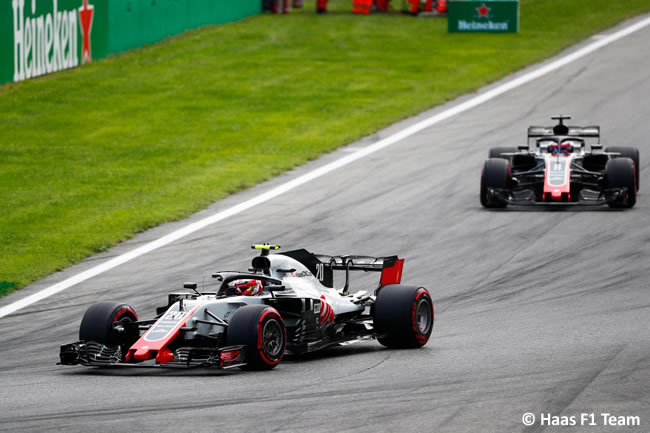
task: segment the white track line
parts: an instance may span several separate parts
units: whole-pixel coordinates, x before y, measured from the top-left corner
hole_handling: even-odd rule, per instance
[[[434,115],[388,137],[296,178],[246,201],[212,215],[126,253],[78,274],[13,303],[0,308],[0,318],[6,316],[100,274],[173,242],[206,227],[243,212],[251,208],[275,198],[311,181],[385,148],[442,121],[471,109],[507,92],[545,75],[581,58],[611,43],[642,29],[650,24],[650,16],[621,30],[596,41],[576,51],[492,89],[456,106]]]

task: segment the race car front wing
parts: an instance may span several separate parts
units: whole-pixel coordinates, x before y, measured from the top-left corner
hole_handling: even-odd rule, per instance
[[[565,200],[551,201],[537,200],[535,193],[529,189],[517,190],[497,188],[488,188],[488,196],[496,198],[511,205],[528,206],[601,206],[619,200],[627,190],[626,188],[615,188],[599,191],[584,189],[580,192],[576,201]]]
[[[220,348],[186,347],[180,347],[173,352],[175,358],[165,363],[143,362],[123,362],[122,347],[111,347],[92,341],[80,341],[70,344],[62,345],[60,349],[60,365],[78,365],[104,367],[114,367],[118,366],[139,367],[196,368],[211,368],[226,369],[246,365],[246,351],[245,346],[232,346]]]

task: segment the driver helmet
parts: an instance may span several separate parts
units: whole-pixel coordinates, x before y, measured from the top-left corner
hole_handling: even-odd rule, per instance
[[[574,149],[570,142],[563,142],[560,146],[560,150],[563,154],[568,155],[568,154],[573,152]]]
[[[228,284],[228,293],[237,296],[237,295],[248,296],[260,296],[263,291],[263,286],[262,281],[255,279],[237,279],[239,280],[234,280]]]

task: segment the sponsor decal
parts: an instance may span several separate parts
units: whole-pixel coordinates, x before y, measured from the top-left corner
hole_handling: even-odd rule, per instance
[[[306,278],[314,276],[311,272],[307,271],[298,271],[300,272],[296,272],[286,273],[284,274],[283,279],[290,278]]]
[[[480,7],[476,8],[476,10],[478,13],[478,17],[481,18],[489,18],[489,13],[491,9],[486,6],[484,2]]]
[[[90,38],[94,12],[94,6],[88,4],[88,0],[83,0],[83,5],[79,9],[79,16],[82,35],[82,64],[91,62],[92,59]]]
[[[567,160],[559,160],[550,162],[549,176],[548,179],[549,185],[554,186],[559,186],[564,185],[566,177]]]
[[[170,310],[157,322],[145,336],[145,340],[150,341],[157,341],[162,340],[167,337],[188,314],[188,311]]]
[[[321,295],[320,325],[323,327],[332,323],[336,315],[332,307],[326,300],[325,296]]]
[[[509,29],[508,22],[493,22],[491,21],[483,22],[459,20],[458,23],[458,30],[473,30],[496,31],[506,31]]]
[[[27,9],[25,0],[12,0],[13,16],[14,81],[20,81],[65,69],[76,67],[79,63],[79,33],[81,33],[82,47],[81,58],[82,64],[92,61],[91,42],[91,35],[94,12],[94,6],[87,0],[80,0],[80,8],[70,10],[59,10],[58,0],[52,0],[52,12],[36,16],[36,0],[27,0]]]

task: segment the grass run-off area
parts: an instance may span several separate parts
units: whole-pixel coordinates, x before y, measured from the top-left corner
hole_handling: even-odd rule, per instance
[[[313,1],[306,1],[305,8],[287,15],[261,15],[231,24],[192,31],[157,44],[38,79],[0,87],[0,293],[5,294],[163,222],[180,219],[221,198],[251,186],[402,119],[484,85],[558,51],[626,18],[650,10],[650,0],[521,0],[521,34],[447,34],[445,18],[416,18],[395,12],[359,17],[351,13],[351,0],[330,0],[330,14],[315,15]]]

